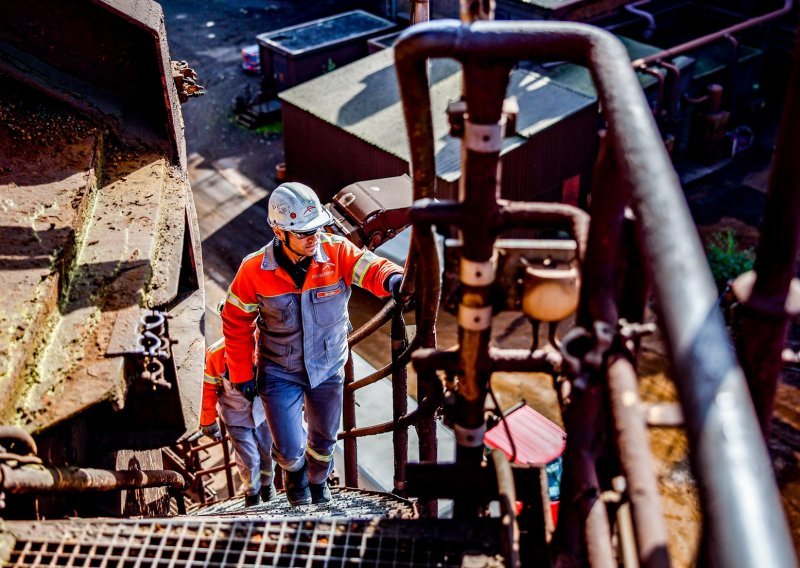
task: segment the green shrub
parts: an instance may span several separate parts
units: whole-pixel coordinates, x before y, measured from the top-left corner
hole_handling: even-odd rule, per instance
[[[737,243],[735,235],[732,229],[713,233],[706,244],[706,253],[713,277],[718,289],[721,293],[730,281],[742,273],[752,269],[755,256],[753,248],[740,249]]]

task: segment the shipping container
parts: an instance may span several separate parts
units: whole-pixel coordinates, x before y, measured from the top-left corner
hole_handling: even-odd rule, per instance
[[[367,42],[370,38],[387,33],[395,25],[389,21],[361,10],[360,9],[276,30],[256,36],[260,49],[262,92],[279,92],[347,64],[368,54]]]

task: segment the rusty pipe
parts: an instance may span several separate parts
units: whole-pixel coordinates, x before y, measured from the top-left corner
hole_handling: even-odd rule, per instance
[[[430,20],[430,13],[429,0],[411,0],[412,5],[410,25],[419,24]]]
[[[345,387],[345,392],[352,392],[370,385],[378,381],[387,376],[397,369],[405,366],[411,359],[412,354],[421,344],[421,337],[419,340],[416,335],[413,340],[388,364],[363,378],[353,382],[349,382]]]
[[[638,71],[655,77],[658,83],[658,86],[655,105],[652,110],[654,115],[658,119],[662,110],[666,79],[664,73],[652,67],[646,66],[642,66],[636,69]]]
[[[606,408],[599,384],[594,381],[587,389],[576,392],[562,413],[567,433],[567,443],[563,457],[563,471],[559,519],[553,539],[553,551],[563,559],[555,565],[588,565],[594,568],[611,568],[615,566],[611,542],[611,530],[605,505],[600,497],[601,489],[596,466],[603,444],[603,429],[596,427],[606,421]]]
[[[790,13],[793,4],[793,0],[785,0],[782,8],[725,28],[717,32],[707,35],[661,51],[633,61],[632,66],[637,67],[644,66],[648,64],[677,56],[692,50],[725,38],[731,35],[748,29]]]
[[[88,468],[68,467],[56,468],[33,464],[13,468],[5,464],[0,464],[0,485],[4,490],[14,494],[61,492],[112,491],[166,486],[173,489],[184,489],[188,484],[179,472],[167,470],[116,471]]]
[[[562,358],[561,353],[539,350],[532,352],[526,349],[513,349],[489,347],[490,368],[495,372],[537,372],[554,374],[561,368]],[[447,351],[432,349],[419,349],[413,354],[412,359],[415,370],[419,372],[423,371],[441,369],[457,373],[462,372],[457,351]]]
[[[370,436],[392,432],[402,429],[414,424],[421,412],[419,407],[410,412],[390,421],[341,431],[337,435],[337,439],[349,440],[361,437]]]
[[[220,420],[220,425],[223,438],[217,442],[221,445],[223,456],[223,463],[226,464],[233,461],[228,443],[230,438],[227,434],[227,427],[224,420]],[[232,471],[230,467],[224,469],[228,491],[230,495],[234,494],[235,490]]]
[[[800,94],[800,43],[795,50],[794,67],[786,98],[782,122],[778,134],[775,157],[761,228],[761,235],[754,266],[755,282],[750,283],[744,274],[734,282],[734,291],[741,304],[737,350],[749,381],[750,391],[759,416],[762,431],[767,437],[778,383],[782,369],[782,352],[788,330],[787,299],[796,270],[800,236],[800,173],[797,166],[797,157],[800,153],[800,142],[797,135],[800,124],[800,109],[796,103]]]
[[[488,352],[491,333],[492,290],[495,277],[493,266],[495,232],[484,220],[493,218],[499,211],[499,202],[501,169],[500,156],[504,118],[502,111],[512,63],[500,59],[480,60],[464,59],[462,63],[463,73],[463,95],[468,111],[462,146],[462,173],[459,186],[460,200],[463,204],[463,219],[460,228],[462,242],[459,273],[461,292],[458,310],[459,355],[462,372],[459,377],[453,419],[456,442],[456,462],[462,465],[480,464],[483,458],[484,412],[487,387],[492,373]],[[467,496],[454,502],[454,518],[472,517],[479,509],[479,503]]]
[[[354,364],[352,356],[352,352],[349,352],[347,361],[345,365],[345,374],[343,396],[342,426],[345,431],[350,431],[356,428],[355,394],[353,390],[348,390],[348,386],[354,382]],[[349,487],[358,487],[358,453],[357,440],[354,438],[349,438],[344,441],[344,464],[345,485]]]
[[[579,208],[566,204],[559,203],[523,202],[514,202],[503,200],[498,200],[501,206],[498,216],[494,218],[493,224],[496,229],[506,229],[517,227],[535,225],[542,228],[562,228],[566,226],[577,243],[578,253],[578,259],[582,261],[585,257],[589,232],[590,218],[588,214]]]
[[[501,538],[501,546],[506,563],[505,565],[511,568],[520,568],[520,541],[519,528],[516,517],[516,492],[513,473],[507,456],[502,452],[495,449],[490,452],[490,459],[493,466],[497,483],[498,494],[502,516],[501,523],[504,528]]]
[[[544,228],[567,228],[578,243],[579,258],[583,258],[588,237],[589,216],[581,209],[566,204],[556,203],[527,202],[511,201],[500,199],[498,203],[500,207],[496,216],[489,220],[490,225],[495,232],[537,223]],[[413,206],[410,212],[410,220],[414,223],[460,226],[464,221],[464,204],[456,202],[443,200],[434,202],[427,199]]]
[[[460,6],[459,10],[460,18],[463,23],[468,24],[481,20],[494,20],[494,0],[460,0]]]
[[[584,282],[591,283],[591,287],[587,285],[581,286],[577,323],[587,329],[591,329],[593,322],[601,321],[614,326],[619,316],[616,300],[616,293],[619,251],[622,245],[625,206],[630,200],[631,188],[620,175],[610,137],[604,133],[600,139],[598,154],[593,171],[590,203],[591,219],[588,238],[588,245],[582,268],[582,278]]]
[[[376,331],[387,322],[390,321],[397,306],[394,300],[389,300],[371,319],[348,335],[348,344],[351,349],[356,345]]]
[[[346,429],[337,434],[337,439],[341,439],[345,440],[391,432],[413,425],[419,427],[422,423],[424,419],[435,417],[435,412],[441,404],[442,398],[441,393],[433,393],[420,398],[417,408],[393,419],[393,420],[368,426],[358,428]],[[420,461],[435,461],[436,456],[434,451],[433,457],[430,455],[420,456]],[[422,445],[419,451],[423,451]]]
[[[408,413],[408,377],[407,362],[400,365],[400,358],[409,346],[409,342],[405,323],[402,313],[397,312],[392,320],[391,331],[391,347],[393,367],[392,378],[392,393],[393,419],[398,423],[393,433],[394,465],[394,489],[397,494],[405,495],[406,473],[406,465],[408,461],[408,428],[399,426],[399,418]]]
[[[622,468],[626,478],[629,497],[631,502],[640,566],[652,568],[671,566],[667,546],[668,539],[657,481],[653,473],[655,469],[639,397],[636,372],[630,361],[623,356],[612,356],[609,360],[607,372],[607,382],[609,390],[610,404]]]
[[[659,60],[657,64],[667,70],[668,81],[664,106],[665,119],[670,120],[676,115],[680,96],[680,91],[681,71],[679,67],[673,63],[663,60]]]

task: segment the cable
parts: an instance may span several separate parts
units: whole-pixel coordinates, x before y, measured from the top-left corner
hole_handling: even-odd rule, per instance
[[[509,459],[509,463],[515,463],[517,454],[516,445],[511,434],[510,428],[502,411],[491,385],[491,379],[488,384],[488,390],[496,409],[500,412],[501,421],[502,423],[511,446],[512,454]]]

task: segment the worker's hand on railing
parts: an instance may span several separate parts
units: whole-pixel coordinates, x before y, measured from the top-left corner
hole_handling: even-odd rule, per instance
[[[206,436],[215,440],[221,440],[223,436],[220,428],[216,420],[212,424],[201,426],[200,430],[202,434]]]
[[[397,304],[402,304],[403,300],[400,293],[400,289],[403,275],[399,273],[395,273],[388,277],[388,289],[391,293],[391,297],[394,299]]]
[[[217,421],[216,421],[211,424],[203,426],[186,438],[187,443],[196,441],[204,435],[215,440],[221,440],[223,436]]]

